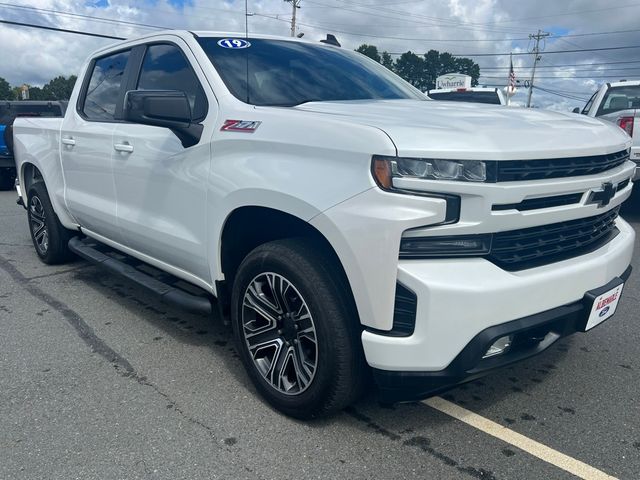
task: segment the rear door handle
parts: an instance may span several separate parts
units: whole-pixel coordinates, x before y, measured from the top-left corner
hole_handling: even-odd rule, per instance
[[[131,153],[135,150],[134,149],[133,145],[126,143],[121,143],[117,144],[114,144],[114,149],[117,151],[122,152]]]
[[[74,146],[76,144],[75,140],[71,137],[63,137],[61,140],[62,144],[70,146]]]

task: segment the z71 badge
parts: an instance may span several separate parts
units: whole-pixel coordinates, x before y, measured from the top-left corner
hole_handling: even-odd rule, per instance
[[[220,130],[223,131],[228,131],[241,132],[252,133],[258,128],[261,123],[260,121],[233,120],[225,120]]]

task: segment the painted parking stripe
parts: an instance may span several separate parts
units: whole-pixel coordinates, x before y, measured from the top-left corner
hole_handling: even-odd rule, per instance
[[[615,479],[615,478],[585,463],[568,456],[499,424],[444,399],[440,397],[433,397],[423,401],[423,403],[435,409],[520,449],[548,463],[566,471],[580,478],[588,480]]]

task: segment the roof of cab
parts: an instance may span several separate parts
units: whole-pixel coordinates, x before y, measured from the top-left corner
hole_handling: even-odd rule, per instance
[[[243,39],[248,37],[242,32],[205,31],[169,30],[162,30],[140,36],[138,36],[107,45],[95,51],[91,56],[95,56],[99,54],[113,50],[117,48],[123,47],[130,43],[137,43],[141,41],[150,40],[156,37],[170,35],[176,35],[180,37],[214,37],[237,38]],[[327,47],[338,48],[332,45],[320,42],[320,40],[303,39],[285,36],[250,33],[248,39],[269,39],[287,41],[327,46]]]

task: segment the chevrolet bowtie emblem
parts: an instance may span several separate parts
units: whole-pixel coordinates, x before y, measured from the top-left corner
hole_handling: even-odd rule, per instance
[[[600,190],[596,190],[592,191],[586,204],[596,204],[600,208],[608,205],[615,195],[617,188],[610,182],[604,182]]]

